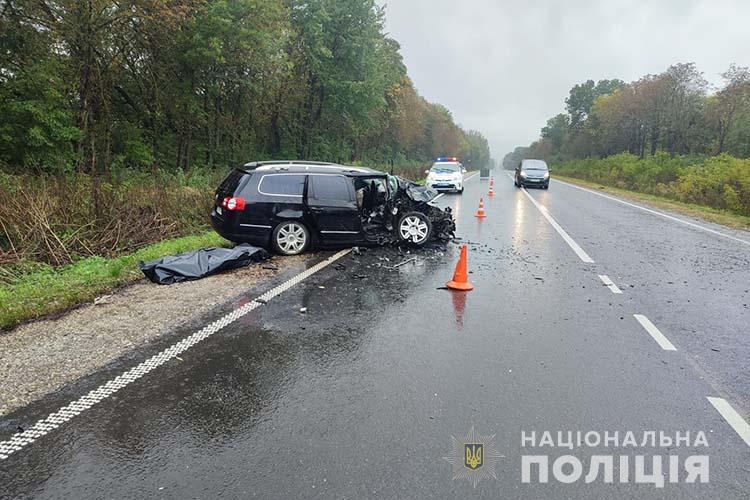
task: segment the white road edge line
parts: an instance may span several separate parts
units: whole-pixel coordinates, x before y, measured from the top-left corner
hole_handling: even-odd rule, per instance
[[[242,317],[349,253],[352,249],[344,249],[266,292],[252,301],[211,323],[205,327],[95,389],[77,400],[61,408],[22,432],[15,433],[10,439],[0,442],[0,461],[34,442],[93,406],[167,362]]]
[[[750,245],[750,241],[717,231],[689,221],[632,203],[586,188],[563,181],[557,180],[553,181],[570,187],[585,191],[598,196],[635,208],[664,218],[716,235],[747,245]]]
[[[659,345],[664,350],[676,351],[675,347],[659,330],[646,316],[639,314],[634,314],[634,317]]]
[[[547,211],[546,207],[541,205],[529,194],[525,188],[522,188],[522,191],[540,212],[573,250],[584,263],[594,263],[593,259],[575,242]]]
[[[622,292],[617,286],[607,275],[598,275],[599,277],[606,286],[615,294],[622,294]]]
[[[717,397],[707,397],[708,400],[727,422],[744,441],[750,447],[750,426],[742,417],[725,399]]]

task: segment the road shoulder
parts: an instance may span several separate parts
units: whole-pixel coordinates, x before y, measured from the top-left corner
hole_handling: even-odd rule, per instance
[[[730,213],[720,210],[702,206],[683,203],[656,196],[603,185],[599,183],[579,179],[565,176],[556,175],[552,178],[565,182],[583,187],[642,204],[651,208],[666,210],[702,221],[721,225],[736,230],[750,231],[750,217]]]
[[[105,366],[129,352],[140,348],[199,320],[221,305],[229,302],[253,288],[305,268],[308,262],[317,260],[315,253],[296,257],[274,258],[264,263],[194,281],[167,286],[156,285],[144,280],[122,288],[104,299],[70,311],[60,317],[44,319],[22,325],[0,336],[0,416],[4,416],[60,388]]]

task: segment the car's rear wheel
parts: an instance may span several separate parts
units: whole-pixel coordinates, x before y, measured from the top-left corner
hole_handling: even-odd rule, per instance
[[[426,215],[420,212],[408,212],[401,217],[397,226],[398,237],[402,241],[411,243],[419,246],[423,245],[428,241],[432,231],[432,223]]]
[[[310,240],[310,234],[305,225],[297,221],[287,221],[277,225],[272,234],[272,244],[275,251],[283,255],[297,255],[303,252],[309,246]]]

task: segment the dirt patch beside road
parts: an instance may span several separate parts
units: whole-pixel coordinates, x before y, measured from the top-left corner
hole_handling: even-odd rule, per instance
[[[275,257],[264,263],[194,281],[167,286],[161,286],[142,280],[98,301],[76,309],[58,318],[45,319],[22,325],[7,333],[0,335],[0,417],[32,402],[72,381],[95,371],[132,350],[194,321],[253,287],[263,283],[286,271],[300,271],[306,267],[307,262],[320,260],[313,253],[301,256],[280,258]]]

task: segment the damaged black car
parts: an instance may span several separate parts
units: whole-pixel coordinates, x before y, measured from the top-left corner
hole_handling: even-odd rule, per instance
[[[311,247],[335,247],[357,245],[407,244],[420,247],[433,240],[448,240],[454,236],[455,225],[450,208],[442,209],[432,203],[438,192],[402,178],[371,169],[327,163],[295,161],[270,161],[249,163],[231,172],[217,189],[211,220],[214,229],[224,238],[237,243],[247,243],[272,249],[281,255],[296,255]]]

